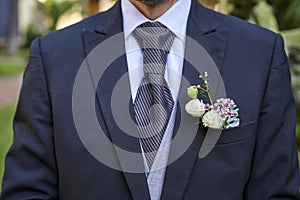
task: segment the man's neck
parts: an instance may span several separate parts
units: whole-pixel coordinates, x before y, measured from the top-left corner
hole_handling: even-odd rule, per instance
[[[165,12],[177,2],[177,0],[167,0],[155,6],[148,5],[137,0],[130,0],[131,3],[146,17],[151,20],[154,20],[158,18],[164,14]]]

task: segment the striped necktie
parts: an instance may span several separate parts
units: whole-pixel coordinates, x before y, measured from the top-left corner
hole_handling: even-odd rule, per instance
[[[134,36],[142,50],[143,54],[143,68],[144,74],[140,85],[137,94],[134,105],[135,116],[138,127],[138,131],[140,136],[140,140],[149,169],[151,168],[165,132],[174,104],[174,102],[168,85],[164,77],[166,65],[167,57],[174,40],[175,35],[167,28],[159,22],[146,22],[136,28],[133,33]]]

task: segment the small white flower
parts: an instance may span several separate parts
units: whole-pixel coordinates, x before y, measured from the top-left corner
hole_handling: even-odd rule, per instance
[[[215,129],[221,129],[223,127],[224,123],[224,119],[222,119],[220,115],[216,112],[213,110],[211,110],[206,113],[205,114],[202,119],[202,122],[204,126]]]
[[[238,127],[240,123],[240,120],[237,118],[228,118],[226,122],[227,126],[226,124],[225,129],[234,128],[234,127]]]
[[[185,110],[186,110],[188,114],[192,115],[194,117],[202,117],[206,110],[205,111],[205,106],[202,101],[201,101],[198,99],[192,99],[194,100],[190,100],[185,106]]]

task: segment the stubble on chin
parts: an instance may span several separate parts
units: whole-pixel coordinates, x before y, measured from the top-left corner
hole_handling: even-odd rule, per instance
[[[149,6],[153,7],[158,5],[168,0],[135,0],[138,1]]]

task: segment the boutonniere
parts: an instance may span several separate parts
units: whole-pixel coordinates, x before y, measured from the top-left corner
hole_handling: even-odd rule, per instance
[[[203,85],[197,85],[191,86],[187,89],[187,93],[191,100],[185,105],[185,109],[187,113],[195,117],[201,118],[201,121],[204,126],[215,129],[227,129],[239,126],[240,121],[238,117],[238,113],[239,109],[233,100],[229,98],[222,98],[218,99],[215,103],[213,102],[211,92],[209,88],[208,75],[206,71],[204,76],[200,75],[199,78],[203,80]],[[210,104],[206,104],[201,101],[197,98],[199,91],[201,95],[206,97],[210,100]]]

